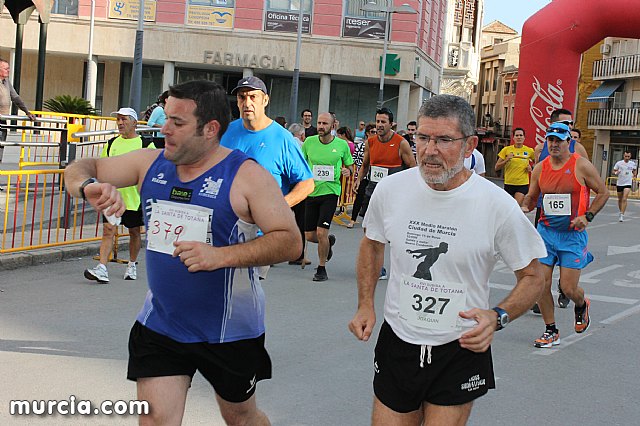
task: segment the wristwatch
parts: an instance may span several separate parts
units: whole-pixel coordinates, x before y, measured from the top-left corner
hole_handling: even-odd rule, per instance
[[[496,312],[498,316],[497,317],[497,326],[496,331],[498,331],[504,328],[509,322],[509,317],[508,313],[504,310],[498,307],[495,307],[491,309]]]
[[[587,212],[585,213],[585,217],[587,221],[588,222],[592,222],[595,216],[592,212]]]
[[[93,177],[91,177],[83,182],[80,186],[79,190],[81,197],[82,195],[83,200],[86,200],[85,191],[85,187],[90,184],[93,183],[99,183],[97,179]]]

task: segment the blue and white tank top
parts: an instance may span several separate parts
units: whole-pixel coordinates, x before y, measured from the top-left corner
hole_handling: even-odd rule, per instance
[[[208,225],[201,223],[202,241],[217,247],[228,246],[249,241],[256,238],[257,226],[243,221],[233,212],[229,197],[231,187],[239,167],[250,158],[243,153],[235,150],[220,162],[194,180],[187,182],[180,181],[175,165],[160,154],[145,176],[141,189],[141,198],[144,202],[147,237],[146,261],[149,290],[144,304],[137,318],[139,322],[154,331],[182,343],[194,343],[198,342],[219,343],[254,338],[264,334],[264,321],[265,299],[255,268],[224,268],[212,271],[189,272],[180,259],[151,248],[150,242],[152,232],[155,238],[163,237],[176,238],[178,228],[171,219],[157,220],[159,206],[176,211],[193,211],[205,217],[209,213]],[[188,221],[181,217],[183,227],[189,227]]]

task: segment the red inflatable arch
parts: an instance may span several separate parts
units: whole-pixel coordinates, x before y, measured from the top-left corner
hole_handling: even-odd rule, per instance
[[[640,5],[638,0],[554,0],[526,21],[523,27],[520,51],[519,71],[513,125],[515,127],[522,127],[526,130],[527,144],[533,147],[538,142],[544,141],[545,130],[549,124],[549,115],[554,109],[565,108],[575,112],[577,86],[580,68],[581,54],[605,37],[640,38]]]

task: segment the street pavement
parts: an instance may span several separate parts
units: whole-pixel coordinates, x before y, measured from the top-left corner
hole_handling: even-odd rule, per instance
[[[617,222],[617,208],[613,198],[589,227],[590,247],[596,260],[583,271],[581,283],[592,301],[592,326],[581,336],[573,332],[573,304],[567,309],[556,309],[562,344],[552,349],[535,349],[531,343],[545,330],[541,316],[528,312],[494,337],[493,352],[497,388],[476,402],[469,425],[639,425],[640,409],[637,400],[640,364],[638,338],[640,326],[640,242],[640,203],[630,202],[625,223]],[[82,271],[96,263],[89,257],[69,257],[55,262],[0,271],[0,424],[47,424],[134,425],[136,416],[9,416],[9,400],[34,400],[76,399],[94,401],[135,399],[135,384],[126,380],[128,333],[146,293],[144,257],[140,264],[138,281],[123,281],[125,265],[109,264],[110,285],[97,285],[83,278]],[[359,226],[351,230],[335,225],[331,229],[338,236],[333,259],[326,265],[330,280],[320,284],[311,280],[317,261],[316,246],[311,243],[308,250],[313,263],[305,269],[281,263],[272,268],[263,284],[267,298],[267,346],[273,361],[273,379],[257,384],[258,403],[276,426],[369,425],[372,400],[373,354],[374,342],[358,342],[346,329],[356,308],[357,296],[354,264],[362,230]],[[197,374],[188,395],[184,425],[223,425],[209,384]],[[497,304],[515,284],[514,275],[499,262],[491,276],[491,304]],[[376,304],[380,321],[386,281],[379,281]]]

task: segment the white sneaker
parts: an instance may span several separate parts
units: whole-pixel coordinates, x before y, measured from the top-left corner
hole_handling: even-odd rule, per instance
[[[102,284],[109,282],[108,274],[106,266],[102,265],[103,264],[98,264],[97,266],[91,269],[86,269],[84,272],[84,277],[90,280],[96,281]]]
[[[623,222],[624,220],[624,214],[620,213],[619,218],[619,222]]]
[[[124,279],[127,280],[136,280],[137,278],[137,272],[136,263],[134,262],[129,262],[126,271],[124,275]]]

